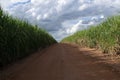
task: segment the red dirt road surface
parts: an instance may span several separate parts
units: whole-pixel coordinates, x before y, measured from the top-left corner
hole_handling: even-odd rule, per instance
[[[1,73],[1,80],[120,80],[120,74],[115,71],[114,71],[109,67],[105,64],[104,64],[97,59],[91,57],[86,55],[86,51],[80,51],[80,49],[76,46],[74,46],[66,44],[56,44],[42,51],[40,51],[28,57],[28,58],[21,61],[7,69]]]

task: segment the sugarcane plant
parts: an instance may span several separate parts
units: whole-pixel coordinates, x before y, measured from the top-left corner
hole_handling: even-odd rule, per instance
[[[41,48],[41,49],[51,45],[57,42],[56,41],[50,34],[49,34],[44,30],[40,28],[36,25],[31,25],[29,22],[20,20],[18,18],[14,18],[6,13],[4,12],[3,11],[1,7],[0,9],[0,67],[7,66],[5,65],[9,64],[29,55],[34,51]]]

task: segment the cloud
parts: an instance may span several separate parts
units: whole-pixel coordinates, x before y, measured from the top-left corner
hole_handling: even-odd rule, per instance
[[[6,9],[16,5],[28,3],[32,0],[0,0],[0,3],[2,7],[6,10]]]
[[[2,1],[4,0],[0,0],[0,5],[5,9],[9,6],[6,6],[11,4],[11,1],[7,0]]]
[[[8,11],[11,15],[18,17],[21,19],[23,19],[27,20],[33,24],[36,24],[45,29],[51,34],[58,40],[60,40],[65,37],[74,33],[79,30],[85,29],[89,26],[92,25],[97,24],[104,20],[104,18],[105,18],[112,15],[118,14],[120,11],[120,0],[0,0],[0,3],[4,9]]]

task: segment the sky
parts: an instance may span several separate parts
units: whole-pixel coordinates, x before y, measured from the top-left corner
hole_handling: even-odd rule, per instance
[[[77,31],[85,29],[92,25],[94,25],[98,24],[106,19],[107,17],[119,14],[120,12],[120,0],[0,0],[0,4],[4,10],[10,14],[11,15],[19,18],[23,20],[26,20],[33,24],[37,24],[40,27],[44,29],[50,33],[57,41],[59,41],[65,37],[70,35],[76,32]]]

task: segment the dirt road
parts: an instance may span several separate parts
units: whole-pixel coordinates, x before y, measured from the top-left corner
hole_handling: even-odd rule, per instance
[[[99,60],[89,57],[91,56],[84,55],[87,53],[84,51],[80,51],[78,47],[66,44],[56,44],[48,48],[43,51],[32,55],[26,59],[11,67],[7,70],[2,73],[2,79],[5,80],[4,78],[6,78],[6,80],[120,80],[120,74],[114,71],[106,65],[101,63]]]

